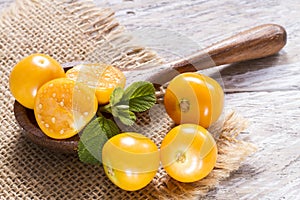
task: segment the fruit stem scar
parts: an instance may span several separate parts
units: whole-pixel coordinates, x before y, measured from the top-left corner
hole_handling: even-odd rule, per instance
[[[43,63],[44,65],[45,61],[44,59],[40,59],[39,61],[42,65]]]
[[[184,163],[186,159],[186,157],[185,153],[179,152],[176,154],[176,162]]]
[[[179,105],[180,108],[182,112],[188,112],[190,109],[190,104],[189,100],[185,99],[181,99]]]

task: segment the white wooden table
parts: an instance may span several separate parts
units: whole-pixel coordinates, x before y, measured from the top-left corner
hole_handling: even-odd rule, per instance
[[[230,178],[222,182],[218,188],[210,192],[208,199],[300,199],[300,87],[300,2],[296,0],[226,0],[222,1],[216,0],[116,0],[94,0],[100,6],[110,7],[116,11],[116,18],[134,35],[141,37],[140,42],[152,48],[168,61],[187,55],[228,36],[254,26],[266,23],[274,23],[279,24],[286,28],[288,35],[288,42],[285,48],[278,54],[267,58],[230,65],[220,68],[220,73],[226,89],[236,89],[234,93],[226,94],[226,110],[234,109],[250,121],[250,125],[246,132],[241,135],[245,140],[255,143],[258,148],[258,152],[244,162],[238,171],[234,172]],[[9,0],[0,0],[0,6],[4,6]],[[158,34],[165,39],[152,39]]]

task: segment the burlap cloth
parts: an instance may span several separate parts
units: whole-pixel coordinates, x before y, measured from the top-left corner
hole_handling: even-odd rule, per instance
[[[98,8],[89,1],[18,0],[10,7],[1,13],[0,26],[1,103],[0,161],[0,199],[164,199],[197,199],[206,194],[209,189],[216,187],[220,181],[230,176],[231,172],[238,169],[243,159],[255,150],[253,145],[236,139],[237,135],[246,127],[246,121],[234,113],[229,113],[225,118],[220,137],[217,143],[219,151],[218,159],[216,167],[208,177],[198,182],[187,184],[180,183],[168,177],[161,168],[155,178],[146,188],[135,192],[126,192],[113,185],[105,175],[101,166],[94,166],[81,163],[75,155],[66,155],[54,153],[41,148],[30,142],[23,136],[22,131],[15,119],[13,111],[13,104],[14,100],[9,91],[8,82],[9,73],[14,65],[23,57],[36,52],[49,54],[62,63],[83,60],[92,62],[103,61],[122,68],[135,68],[145,64],[154,65],[161,62],[156,54],[143,47],[135,46],[130,43],[130,38],[114,18],[113,12],[109,9]],[[152,139],[158,144],[173,124],[168,118],[162,108],[158,106],[151,114],[158,119],[147,123],[142,127],[137,127],[137,131],[151,134]],[[145,123],[146,119],[141,116],[140,120]],[[211,130],[215,135],[219,129]]]

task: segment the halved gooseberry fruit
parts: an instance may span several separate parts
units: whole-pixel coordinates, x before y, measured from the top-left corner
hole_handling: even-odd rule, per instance
[[[59,78],[48,82],[39,89],[35,99],[34,110],[35,117],[38,124],[42,131],[48,136],[55,139],[64,139],[69,138],[77,134],[93,117],[96,113],[98,107],[98,103],[93,90],[87,86],[81,83],[76,82],[67,78]]]
[[[125,75],[117,68],[106,64],[100,63],[94,64],[81,64],[74,67],[70,69],[66,72],[67,77],[72,80],[83,83],[87,85],[91,88],[95,90],[95,93],[99,104],[106,104],[109,102],[111,94],[116,87],[124,88],[126,80]]]

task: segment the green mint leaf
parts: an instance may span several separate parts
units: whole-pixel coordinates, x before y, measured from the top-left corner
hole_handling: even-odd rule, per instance
[[[105,133],[108,138],[108,139],[120,133],[120,131],[118,127],[115,123],[115,122],[102,116],[98,118],[100,126],[102,127],[102,129]]]
[[[155,94],[155,90],[154,85],[149,82],[142,81],[138,82],[135,82],[126,89],[123,95],[122,102],[127,103],[129,102],[129,110],[133,112],[141,112],[145,111],[149,109],[155,104],[156,100]]]
[[[134,112],[142,112],[147,110],[151,108],[155,104],[156,100],[155,94],[155,90],[154,85],[149,82],[141,81],[139,82],[135,82],[126,89],[125,91],[121,88],[116,88],[112,93],[110,97],[110,103],[100,108],[100,112],[106,112],[111,113],[114,117],[118,119],[124,124],[129,126],[133,125],[136,119]]]
[[[116,124],[111,120],[105,118],[101,116],[95,119],[88,124],[83,131],[78,144],[78,154],[80,161],[90,164],[101,164],[102,156],[102,148],[109,138],[119,133],[119,130]]]
[[[129,126],[133,125],[136,119],[136,117],[134,113],[130,111],[128,106],[126,105],[119,105],[112,108],[112,112],[113,116],[114,116],[119,119],[122,123],[128,126]]]
[[[110,97],[110,105],[113,106],[119,103],[122,99],[124,92],[123,88],[118,87],[114,89]]]
[[[82,141],[79,141],[78,144],[78,152],[79,160],[82,162],[89,164],[100,164],[100,161],[93,156],[90,152],[85,146]]]

